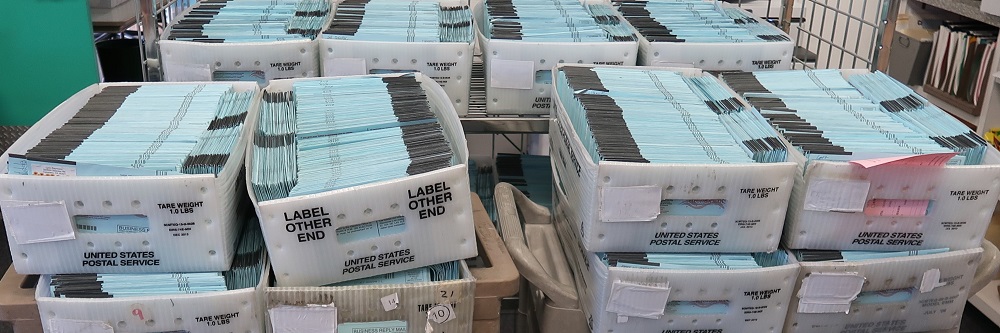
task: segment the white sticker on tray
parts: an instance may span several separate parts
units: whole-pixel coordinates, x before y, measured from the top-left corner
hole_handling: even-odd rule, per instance
[[[164,66],[164,74],[166,81],[211,81],[212,77],[212,72],[209,64],[197,64],[175,63],[171,65]]]
[[[67,319],[53,318],[49,320],[49,331],[53,333],[114,333],[113,327],[102,321],[80,320],[73,320]]]
[[[669,283],[644,284],[616,281],[612,283],[612,288],[605,311],[617,314],[620,321],[626,319],[621,316],[646,318],[651,319],[658,319],[663,316],[670,293]]]
[[[384,310],[388,312],[388,311],[395,310],[399,305],[399,300],[398,293],[394,293],[380,298],[380,302]]]
[[[31,174],[35,176],[53,176],[57,177],[76,176],[77,174],[75,165],[60,165],[53,163],[30,163],[31,169]]]
[[[323,75],[328,77],[337,76],[364,75],[369,73],[366,65],[366,59],[362,58],[334,58],[332,59],[328,59],[324,62],[323,71]]]
[[[268,310],[273,332],[276,333],[323,333],[336,332],[338,320],[337,313],[337,309],[332,303],[328,305],[318,305],[296,306],[282,305]]]
[[[428,319],[438,324],[442,324],[457,318],[454,308],[449,304],[438,304],[433,307],[427,311]]]
[[[661,207],[662,189],[657,186],[633,186],[631,187],[606,187],[602,189],[602,197],[600,211],[600,217],[602,222],[624,222],[653,221],[660,213]]]
[[[920,287],[919,289],[921,293],[925,293],[930,292],[939,287],[947,285],[947,282],[940,282],[941,273],[939,269],[934,268],[924,272],[922,276]]]
[[[847,314],[850,310],[850,306],[860,293],[866,279],[854,272],[832,272],[830,273],[813,273],[804,279],[798,293],[799,301],[797,311],[801,313],[842,313]]]
[[[804,209],[810,211],[833,212],[861,212],[864,210],[870,186],[870,182],[866,181],[852,180],[829,180],[820,179],[810,182],[806,193]]]
[[[0,208],[8,231],[13,237],[17,244],[28,244],[61,241],[75,239],[75,230],[71,221],[67,208],[63,202],[4,200],[0,202]]]
[[[527,90],[533,87],[535,75],[534,61],[523,61],[496,59],[492,59],[490,64],[489,79],[490,87],[496,88],[515,89]]]

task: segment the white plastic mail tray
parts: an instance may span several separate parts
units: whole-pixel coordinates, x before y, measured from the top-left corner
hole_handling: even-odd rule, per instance
[[[668,42],[651,42],[644,38],[639,38],[639,49],[637,64],[644,66],[686,66],[715,71],[728,70],[751,71],[774,70],[786,70],[791,69],[794,44],[793,40],[787,34],[776,28],[774,32],[789,38],[785,41],[728,43]],[[747,16],[754,17],[755,15],[741,9]]]
[[[801,249],[898,251],[939,248],[970,249],[979,247],[993,214],[1000,192],[1000,152],[989,146],[981,165],[931,166],[883,165],[866,168],[847,162],[809,160],[788,142],[790,159],[798,164],[794,186],[789,203],[783,242],[788,248]],[[845,77],[869,71],[840,70]],[[867,209],[877,202],[884,203],[887,209]]]
[[[486,104],[487,114],[515,115],[530,114],[547,116],[551,113],[552,103],[555,97],[552,93],[551,70],[557,65],[564,63],[597,64],[635,66],[639,45],[636,41],[620,42],[590,42],[584,43],[562,42],[530,42],[517,40],[487,39],[482,32],[486,25],[480,20],[474,20],[477,26],[476,32],[485,65],[486,91]],[[482,5],[475,12],[473,17],[482,18]]]
[[[164,296],[109,298],[61,298],[51,296],[49,288],[50,276],[43,274],[36,288],[36,297],[41,320],[46,332],[206,332],[219,333],[242,332],[258,333],[263,332],[264,312],[262,301],[263,291],[267,284],[271,265],[265,264],[256,287],[225,291]]]
[[[678,164],[593,161],[575,131],[558,96],[554,94],[555,106],[554,121],[549,127],[553,174],[556,180],[555,190],[564,194],[570,208],[579,216],[573,229],[578,233],[584,249],[591,252],[619,251],[674,252],[772,252],[778,248],[789,195],[792,189],[795,166],[794,162],[727,164]],[[613,215],[624,206],[633,204],[641,198],[659,212],[661,200],[675,199],[692,200],[725,200],[722,214],[702,216],[657,215],[652,220]],[[687,75],[696,76],[707,75],[698,69],[675,69]]]
[[[388,71],[418,71],[432,78],[440,84],[460,116],[467,116],[475,38],[468,43],[448,42],[381,42],[375,41],[330,39],[319,36],[318,43],[321,60],[322,76],[327,77],[331,76],[373,74],[381,70]],[[438,1],[443,6],[467,4],[465,1]]]
[[[321,75],[317,40],[305,38],[298,40],[227,43],[208,43],[164,39],[157,41],[160,48],[161,64],[163,69],[164,81],[257,81],[262,88],[269,80],[316,77]],[[175,21],[182,19],[198,6],[190,6]],[[172,25],[164,31],[163,36],[170,36]],[[336,10],[336,2],[331,3],[331,13]],[[332,18],[332,13],[323,26],[325,27]]]
[[[467,167],[468,152],[461,124],[443,89],[431,78],[420,73],[380,75],[381,76],[414,75],[424,88],[431,107],[442,127],[454,153],[452,167],[388,181],[367,184],[309,195],[258,202],[255,194],[250,191],[259,217],[269,253],[273,257],[276,286],[318,286],[473,257],[477,254]],[[406,230],[395,234],[362,239],[341,241],[336,237],[338,229],[395,217],[403,217]],[[301,80],[337,80],[337,78],[274,80],[265,91],[290,91],[294,82]],[[247,188],[252,187],[248,174]]]
[[[15,268],[19,274],[192,272],[201,271],[223,271],[228,269],[234,254],[240,226],[235,213],[239,202],[245,199],[245,187],[238,182],[243,166],[244,152],[256,122],[259,97],[250,105],[240,139],[219,175],[195,174],[152,176],[82,176],[50,177],[6,174],[9,154],[23,154],[75,115],[92,96],[109,86],[174,85],[183,83],[108,83],[91,85],[70,97],[35,124],[0,157],[0,202],[21,205],[20,209],[6,209],[4,222]],[[80,232],[72,219],[80,215],[141,215],[148,218],[148,232],[108,233]],[[217,83],[230,84],[238,91],[259,91],[257,84],[245,82]]]
[[[801,268],[795,281],[795,292],[788,306],[788,314],[785,323],[785,332],[841,332],[845,330],[873,330],[877,328],[887,332],[920,332],[952,329],[959,325],[983,251],[979,246],[975,248],[936,254],[850,262],[799,262]]]
[[[779,332],[792,296],[799,266],[793,261],[781,259],[783,252],[771,252],[777,265],[763,268],[730,270],[666,269],[649,269],[609,267],[595,253],[585,251],[580,247],[574,210],[564,201],[557,204],[554,222],[570,265],[573,269],[581,308],[586,316],[593,332],[633,332],[702,330],[728,332]]]
[[[264,301],[268,310],[283,307],[286,313],[292,313],[297,320],[292,321],[274,318],[269,312],[265,325],[268,332],[275,332],[274,327],[280,327],[286,332],[301,332],[297,329],[309,327],[315,323],[330,323],[331,317],[335,323],[395,321],[406,321],[407,332],[448,333],[453,332],[471,332],[473,321],[473,307],[475,295],[475,280],[465,262],[461,261],[460,278],[456,280],[402,284],[325,287],[272,287],[266,288]],[[309,312],[308,307],[325,306],[336,310]]]

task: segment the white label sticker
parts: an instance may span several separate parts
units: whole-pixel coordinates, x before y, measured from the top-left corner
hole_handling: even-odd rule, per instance
[[[398,307],[399,302],[398,293],[393,293],[395,294],[388,295],[381,298],[380,301],[385,311],[389,311],[394,310]]]
[[[66,176],[76,176],[76,167],[71,165],[54,165],[50,163],[45,164],[41,164],[31,163],[31,169],[32,175],[39,176],[55,176],[59,177]]]
[[[7,231],[11,233],[17,244],[28,244],[59,241],[75,239],[75,231],[65,204],[61,201],[56,202],[30,201],[5,200],[0,202],[0,210],[7,226]]]
[[[113,327],[102,321],[75,320],[54,318],[49,320],[49,324],[50,332],[55,333],[114,333]]]
[[[607,304],[606,311],[622,316],[637,317],[652,319],[658,319],[662,317],[669,297],[670,292],[669,283],[661,284],[640,284],[627,282],[615,281],[613,284],[609,299]]]
[[[862,290],[865,278],[853,272],[844,273],[813,273],[804,279],[798,293],[799,301],[797,312],[802,313],[848,313],[852,302]]]
[[[939,269],[934,268],[924,272],[922,276],[921,283],[919,288],[921,293],[926,293],[932,291],[937,288],[943,286],[947,285],[947,283],[940,282],[940,277],[941,273]]]
[[[457,318],[454,308],[449,304],[438,304],[430,309],[427,314],[429,319],[434,322],[440,324],[444,323]]]
[[[331,77],[336,76],[365,75],[369,73],[366,66],[366,59],[362,58],[334,58],[325,60],[323,68],[323,76]]]
[[[164,74],[166,81],[211,81],[212,77],[212,72],[209,64],[195,64],[177,63],[173,65],[164,67]]]
[[[870,184],[868,181],[846,180],[821,180],[813,180],[809,185],[805,199],[804,209],[812,211],[833,212],[863,212],[868,195]]]
[[[527,90],[533,87],[535,75],[534,61],[523,61],[496,59],[491,59],[489,75],[490,87],[496,88],[517,89]]]
[[[696,68],[694,64],[692,63],[686,63],[668,62],[657,61],[653,62],[652,66],[658,67],[681,68]]]
[[[283,305],[268,310],[269,316],[271,320],[272,329],[274,333],[327,333],[336,332],[338,320],[336,307],[332,303],[328,305],[291,306]]]
[[[654,186],[634,186],[632,187],[605,187],[602,191],[602,197],[600,211],[600,217],[602,222],[624,222],[653,221],[660,213],[660,206],[662,195],[662,191],[660,187]]]

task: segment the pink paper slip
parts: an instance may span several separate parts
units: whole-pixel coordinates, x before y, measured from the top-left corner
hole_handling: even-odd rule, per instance
[[[918,217],[926,215],[930,202],[929,200],[905,200],[883,199],[872,199],[865,205],[864,212],[866,216],[886,216],[909,217]]]
[[[943,166],[952,158],[958,154],[954,152],[949,153],[942,153],[915,155],[894,157],[859,160],[852,160],[851,163],[867,168],[884,165],[901,166],[923,166],[938,167]]]

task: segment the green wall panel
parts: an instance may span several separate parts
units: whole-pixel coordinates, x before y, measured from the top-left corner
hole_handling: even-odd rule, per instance
[[[64,100],[81,89],[99,81],[92,30],[87,0],[16,0],[4,2],[4,9],[0,11],[0,125],[31,125]]]

